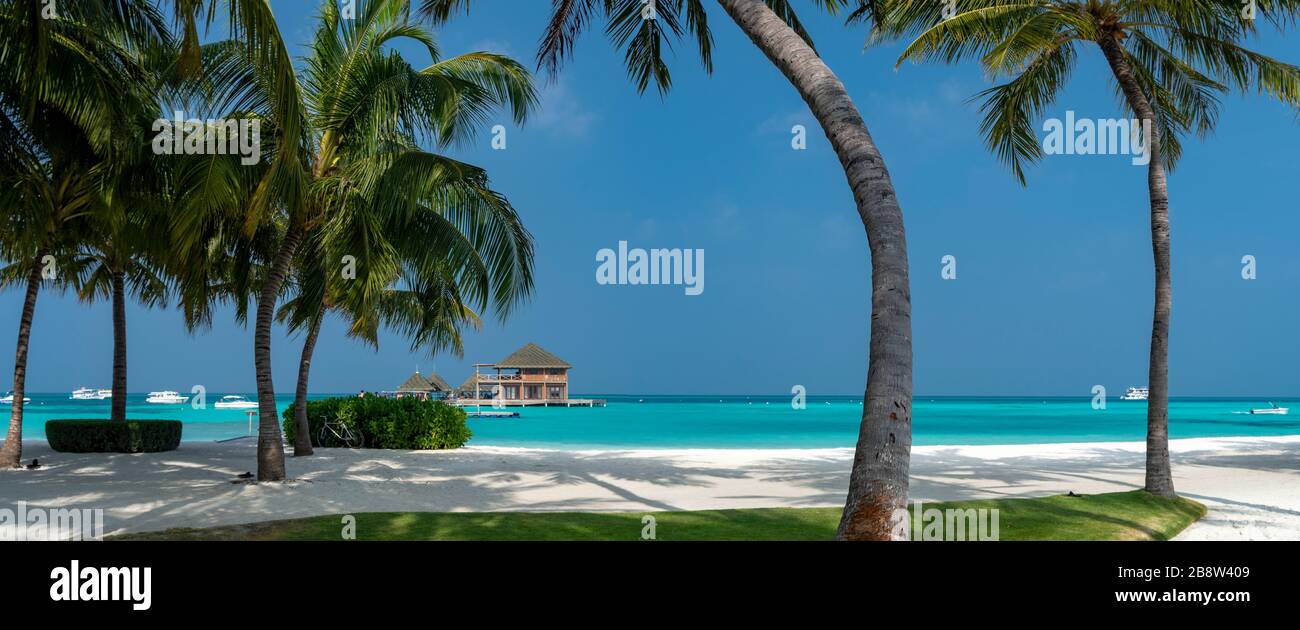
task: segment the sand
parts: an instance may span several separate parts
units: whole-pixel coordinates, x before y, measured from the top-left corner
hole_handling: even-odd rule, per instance
[[[286,458],[291,484],[233,484],[237,474],[256,469],[253,439],[222,443],[186,442],[177,451],[157,454],[54,454],[44,441],[25,441],[24,459],[39,458],[45,466],[38,471],[0,471],[0,506],[12,509],[19,500],[38,507],[104,508],[105,533],[139,532],[178,527],[202,527],[317,515],[375,511],[643,511],[792,506],[842,506],[852,449],[709,449],[572,451],[473,446],[454,451],[358,451],[319,448],[314,458]],[[1178,493],[1206,504],[1211,513],[1180,535],[1178,539],[1300,539],[1300,436],[1184,439],[1170,442]],[[913,448],[911,497],[926,500],[1040,496],[1067,492],[1094,493],[1140,488],[1144,477],[1142,442],[989,446],[926,446]]]

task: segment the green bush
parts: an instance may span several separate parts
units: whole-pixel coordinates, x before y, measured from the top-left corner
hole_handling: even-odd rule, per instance
[[[325,444],[319,444],[319,430],[327,417],[363,434],[365,448],[431,450],[460,448],[471,438],[472,434],[466,422],[467,415],[464,410],[440,401],[424,401],[414,398],[391,399],[372,395],[360,398],[330,398],[308,401],[307,412],[313,446],[341,446],[329,435]],[[283,412],[285,437],[292,442],[296,434],[293,405]]]
[[[337,420],[340,418],[340,408],[344,402],[350,400],[349,398],[326,398],[317,400],[308,400],[307,405],[307,413],[310,429],[310,438],[313,446],[322,446],[318,441],[319,431],[325,417]],[[286,442],[293,443],[296,438],[295,406],[292,402],[283,413],[283,431]],[[354,425],[348,424],[354,431],[358,428]],[[335,444],[328,444],[328,446],[338,446]]]
[[[183,424],[177,420],[128,420],[124,422],[115,422],[107,420],[74,420],[51,420],[46,422],[45,431],[48,443],[54,451],[76,453],[107,452],[123,453],[156,452],[175,450],[180,444]]]

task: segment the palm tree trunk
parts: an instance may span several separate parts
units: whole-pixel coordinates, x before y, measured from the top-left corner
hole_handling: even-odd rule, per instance
[[[126,418],[127,376],[125,303],[125,272],[115,270],[112,275],[113,343],[114,360],[113,364],[111,412],[110,420],[124,422]]]
[[[25,381],[30,332],[34,315],[34,311],[41,283],[41,261],[44,257],[45,249],[39,249],[36,254],[36,263],[29,274],[17,341],[12,388],[13,401],[10,422],[5,440],[0,449],[0,467],[17,467],[21,466],[22,442],[22,423],[24,407]]]
[[[1168,446],[1168,349],[1172,300],[1172,286],[1170,260],[1171,237],[1166,174],[1161,159],[1161,132],[1153,108],[1136,79],[1115,34],[1103,34],[1098,42],[1129,104],[1141,120],[1150,121],[1151,135],[1149,146],[1148,182],[1155,277],[1154,309],[1149,360],[1149,387],[1145,490],[1163,496],[1175,496]]]
[[[305,456],[314,454],[310,437],[310,426],[307,413],[307,403],[308,383],[311,361],[325,310],[323,303],[310,323],[301,356],[295,399],[295,431],[294,456]]]
[[[299,226],[291,225],[287,231],[262,287],[257,306],[255,330],[255,363],[259,416],[259,428],[257,457],[258,465],[257,477],[259,481],[279,481],[285,478],[284,449],[275,399],[271,368],[271,330],[276,302],[293,256],[302,240],[304,232]]]
[[[868,238],[872,268],[872,305],[867,379],[862,418],[846,504],[836,536],[840,540],[885,540],[894,538],[897,510],[905,510],[908,492],[911,438],[912,388],[911,310],[906,243],[901,209],[881,154],[843,85],[809,45],[767,7],[763,0],[718,0],[722,7],[795,87],[816,118],[836,152],[845,173]]]

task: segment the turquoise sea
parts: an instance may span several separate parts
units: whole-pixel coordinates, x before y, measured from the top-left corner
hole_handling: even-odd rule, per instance
[[[609,400],[605,408],[525,408],[518,419],[472,419],[473,445],[567,448],[813,448],[854,446],[861,412],[860,397],[808,397],[806,409],[792,410],[789,396],[639,396],[581,395]],[[1143,440],[1145,433],[1146,403],[1109,400],[1105,410],[1092,410],[1090,398],[917,397],[914,406],[914,445],[1044,443]],[[1172,438],[1300,434],[1300,400],[1279,398],[1227,399],[1173,399],[1169,432]],[[130,394],[127,411],[132,418],[178,419],[184,421],[184,441],[208,441],[247,435],[249,422],[243,410],[196,409],[186,405],[153,405],[144,402],[145,394]],[[29,394],[33,401],[25,407],[24,436],[43,439],[45,419],[108,417],[109,401],[72,401],[67,394]],[[1265,407],[1270,401],[1293,409],[1296,415],[1250,415],[1244,412],[1253,407]],[[293,401],[290,395],[276,399],[281,412]],[[208,393],[209,404],[229,392]]]

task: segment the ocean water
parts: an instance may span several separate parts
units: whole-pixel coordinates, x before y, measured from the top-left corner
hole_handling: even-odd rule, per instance
[[[474,445],[555,448],[805,448],[850,447],[855,443],[862,408],[858,396],[808,397],[806,409],[792,410],[789,397],[590,395],[610,401],[605,408],[515,408],[523,417],[508,419],[470,419]],[[914,445],[1049,443],[1144,440],[1147,404],[1109,400],[1105,410],[1092,410],[1090,398],[918,397],[914,403]],[[1300,434],[1300,399],[1203,399],[1174,399],[1169,406],[1171,438]],[[130,394],[127,414],[132,418],[178,419],[184,422],[184,441],[207,441],[248,435],[249,424],[244,410],[216,410],[209,406],[227,392],[208,395],[209,409],[195,409],[190,405],[156,405],[144,403],[145,394]],[[109,401],[71,401],[66,394],[33,394],[25,409],[24,434],[27,438],[43,439],[46,419],[108,417]],[[1247,409],[1266,406],[1269,401],[1294,409],[1295,416],[1248,415]],[[279,396],[276,403],[281,412],[292,403],[292,396]]]

